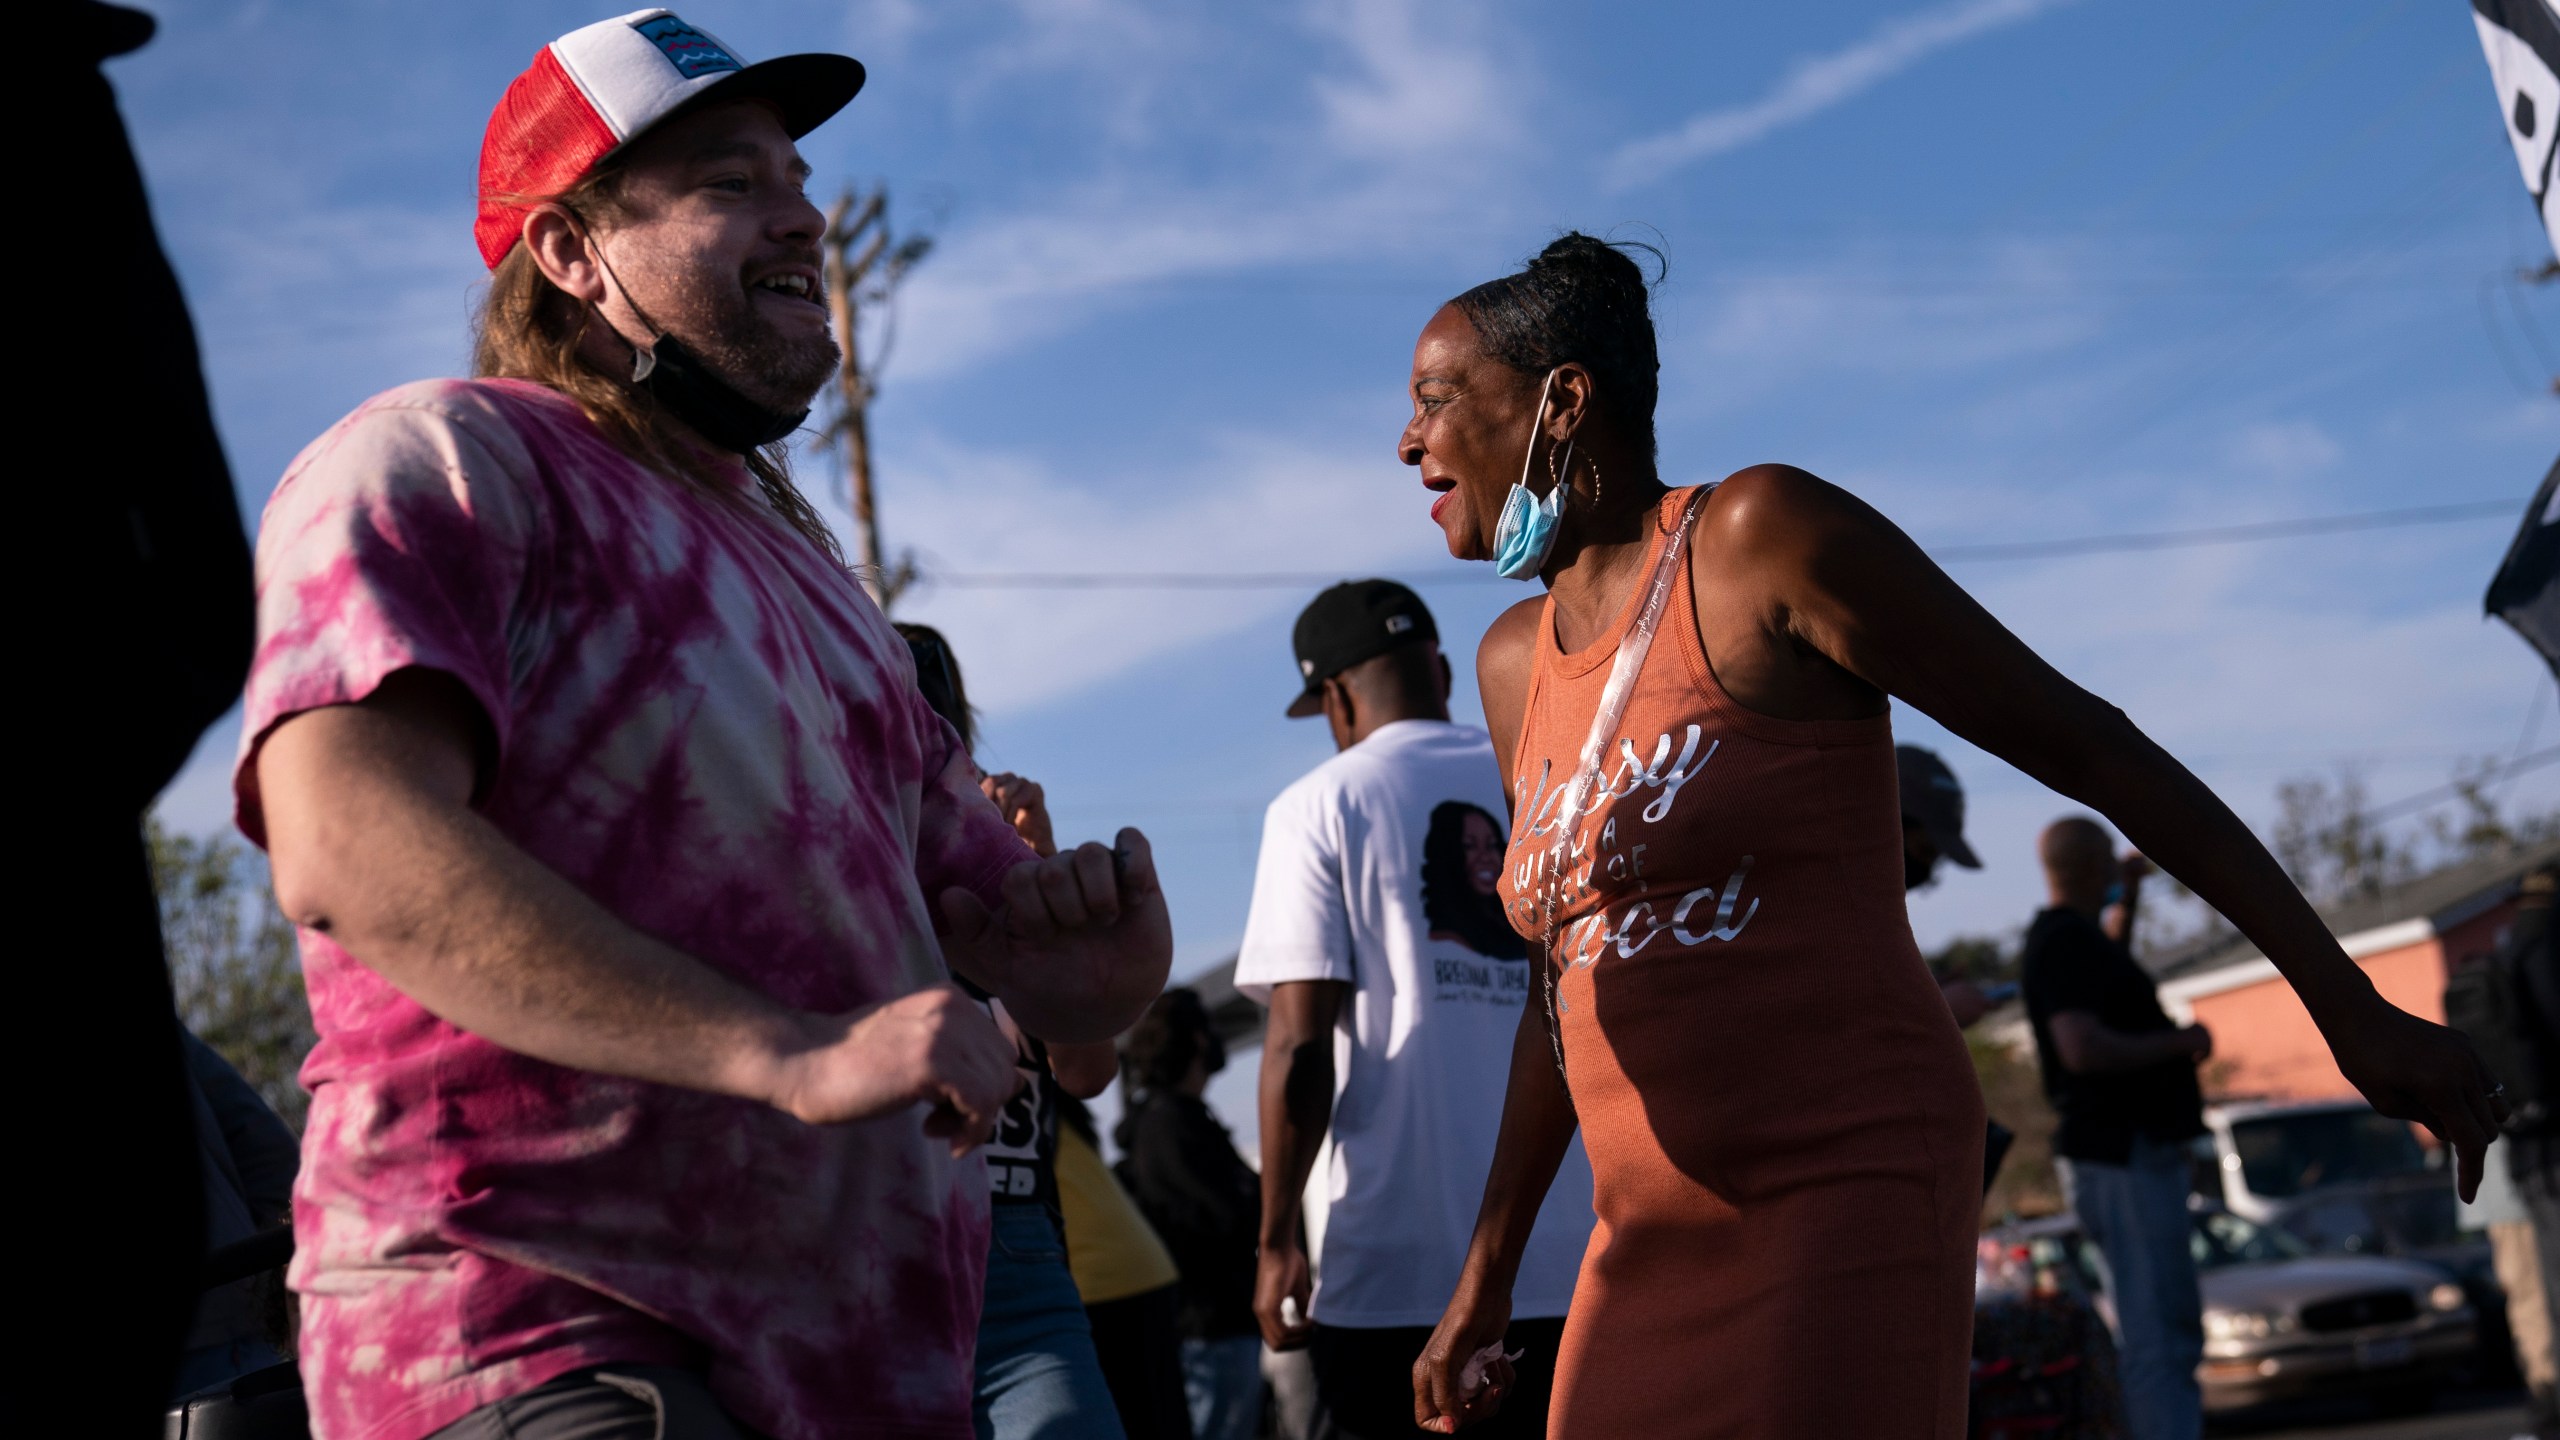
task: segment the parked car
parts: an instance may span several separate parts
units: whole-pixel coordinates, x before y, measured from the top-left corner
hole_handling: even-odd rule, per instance
[[[2209,1134],[2197,1141],[2200,1163],[2197,1189],[2242,1219],[2263,1223],[2273,1220],[2278,1210],[2314,1192],[2349,1185],[2432,1174],[2450,1199],[2450,1188],[2407,1123],[2381,1115],[2361,1099],[2311,1102],[2244,1102],[2209,1106],[2204,1114]]]
[[[2477,1319],[2465,1289],[2445,1269],[2417,1260],[2372,1255],[2320,1255],[2286,1232],[2264,1227],[2217,1206],[2198,1205],[2190,1240],[2201,1274],[2206,1342],[2198,1374],[2207,1411],[2221,1412],[2308,1394],[2363,1390],[2394,1410],[2421,1410],[2471,1356]],[[2042,1263],[2062,1263],[2089,1292],[2101,1313],[2113,1324],[2111,1286],[2103,1257],[2071,1216],[2061,1215],[1995,1229],[1992,1237],[2027,1248]]]
[[[2089,1286],[2067,1244],[2055,1237],[2077,1223],[2067,1218],[2019,1223],[1984,1236],[1977,1250],[1975,1318],[1968,1404],[1968,1435],[1975,1440],[2123,1440],[2120,1379],[2108,1322],[2093,1305]]]
[[[2225,1211],[2199,1210],[2193,1240],[2205,1297],[2206,1347],[2199,1373],[2209,1411],[2314,1393],[2354,1389],[2375,1393],[2390,1409],[2424,1409],[2440,1387],[2469,1361],[2477,1344],[2477,1315],[2468,1292],[2450,1271],[2421,1260],[2376,1255],[2320,1254],[2286,1231],[2257,1225]]]
[[[2423,1261],[2448,1270],[2463,1287],[2475,1315],[2477,1379],[2503,1380],[2514,1367],[2504,1299],[2485,1234],[2461,1230],[2452,1181],[2439,1152],[2423,1147],[2408,1124],[2379,1114],[2360,1099],[2317,1102],[2224,1104],[2207,1109],[2208,1136],[2198,1139],[2198,1190],[2238,1215],[2284,1233],[2322,1254],[2391,1256]]]

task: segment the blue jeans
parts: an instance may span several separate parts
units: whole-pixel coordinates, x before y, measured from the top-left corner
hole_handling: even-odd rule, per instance
[[[1063,1241],[1045,1209],[1037,1204],[999,1203],[994,1206],[984,1308],[978,1338],[973,1416],[978,1440],[1126,1440],[1120,1419],[1096,1357],[1087,1317],[1067,1265]]]
[[[1194,1440],[1255,1440],[1262,1417],[1261,1340],[1257,1335],[1182,1340],[1182,1363]]]
[[[2190,1169],[2184,1147],[2137,1138],[2124,1166],[2068,1158],[2057,1162],[2071,1208],[2105,1260],[2113,1284],[2127,1429],[2130,1440],[2197,1440],[2203,1424],[2196,1371],[2203,1349],[2202,1304],[2190,1239]]]

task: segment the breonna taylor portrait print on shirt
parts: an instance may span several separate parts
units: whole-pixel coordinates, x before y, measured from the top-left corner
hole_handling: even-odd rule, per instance
[[[1252,904],[1234,978],[1240,990],[1266,1003],[1275,984],[1335,980],[1354,987],[1335,1039],[1336,1100],[1332,1125],[1307,1187],[1310,1239],[1317,1272],[1311,1315],[1339,1328],[1434,1325],[1455,1287],[1492,1158],[1521,1008],[1533,995],[1526,945],[1505,918],[1498,890],[1508,832],[1497,764],[1484,731],[1443,721],[1411,720],[1388,724],[1286,788],[1268,809]],[[1525,1319],[1564,1315],[1592,1224],[1589,1167],[1576,1140],[1543,1207],[1514,1288],[1514,1314]]]

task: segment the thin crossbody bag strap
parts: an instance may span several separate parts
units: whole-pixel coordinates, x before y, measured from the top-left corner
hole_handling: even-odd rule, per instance
[[[1605,761],[1649,652],[1685,558],[1686,546],[1696,515],[1714,485],[1703,485],[1691,495],[1648,576],[1642,608],[1619,644],[1571,778],[1551,822],[1555,858],[1545,869],[1541,887],[1544,987],[1549,1035],[1559,1078],[1571,1095],[1562,1047],[1558,999],[1557,919],[1570,867],[1564,863],[1594,788],[1599,785]]]

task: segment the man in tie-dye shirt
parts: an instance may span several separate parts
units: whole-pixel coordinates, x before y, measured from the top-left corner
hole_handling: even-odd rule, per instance
[[[303,1074],[314,1095],[295,1200],[303,1373],[322,1440],[577,1436],[967,1437],[988,1186],[974,1149],[1015,1084],[1011,1046],[948,982],[959,971],[1052,1041],[1102,1041],[1133,1021],[1164,981],[1170,930],[1142,836],[1036,859],[981,794],[966,750],[917,692],[909,651],[837,557],[774,449],[835,363],[797,137],[849,99],[862,71],[845,57],[799,56],[751,67],[665,11],[645,11],[562,36],[507,93],[484,146],[479,243],[492,269],[473,380],[404,385],[364,404],[299,456],[268,506],[259,540],[260,636],[236,785],[241,827],[271,851],[278,898],[298,925],[319,1042]]]

